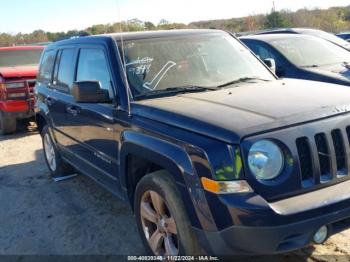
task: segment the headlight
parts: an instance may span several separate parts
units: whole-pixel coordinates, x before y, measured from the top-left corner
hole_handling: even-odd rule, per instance
[[[284,164],[284,158],[281,149],[276,144],[271,141],[267,140],[262,140],[253,144],[249,152],[248,157],[248,164],[251,171],[258,179],[264,180],[268,180],[276,178],[281,172]]]

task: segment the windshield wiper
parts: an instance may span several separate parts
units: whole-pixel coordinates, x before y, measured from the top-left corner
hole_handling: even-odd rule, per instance
[[[171,87],[165,89],[161,89],[155,90],[145,93],[135,96],[138,98],[142,98],[156,96],[160,96],[167,95],[190,92],[199,92],[211,90],[218,90],[218,87],[208,87],[202,86],[188,85],[190,86]]]
[[[242,82],[246,82],[252,80],[259,80],[264,81],[268,81],[270,80],[259,78],[261,77],[257,77],[251,76],[253,77],[244,77],[236,79],[220,85],[218,86],[219,88],[224,87],[238,83]]]

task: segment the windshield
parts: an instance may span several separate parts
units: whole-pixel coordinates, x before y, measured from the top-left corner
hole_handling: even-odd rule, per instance
[[[256,78],[268,80],[275,79],[273,75],[240,43],[228,34],[219,33],[221,34],[209,34],[186,36],[169,36],[158,38],[132,40],[124,41],[124,48],[126,71],[130,87],[135,97],[141,97],[150,92],[156,93],[160,93],[164,90],[182,87],[216,87],[227,84],[231,81],[247,78]],[[120,48],[123,46],[119,43]]]
[[[34,50],[20,50],[4,51],[0,51],[0,67],[10,67],[23,66],[38,65],[41,55],[41,54],[43,50],[41,49],[38,49]]]
[[[341,39],[335,35],[326,32],[321,30],[307,30],[303,33],[310,35],[318,37],[320,37],[336,44],[345,48],[350,49],[350,44],[344,40]]]
[[[346,62],[350,62],[350,52],[338,46],[323,39],[310,36],[297,36],[293,37],[286,37],[268,42],[273,46],[279,51],[289,60],[294,64],[301,67],[314,66],[320,66],[330,64],[341,63]]]

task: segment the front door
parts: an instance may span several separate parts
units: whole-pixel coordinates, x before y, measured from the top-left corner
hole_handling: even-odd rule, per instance
[[[67,132],[77,139],[79,146],[75,150],[76,154],[84,164],[90,165],[95,171],[113,178],[118,178],[118,165],[119,161],[118,150],[119,124],[115,119],[115,115],[117,110],[114,103],[78,103],[73,101],[66,107],[68,122],[71,123]],[[81,48],[79,51],[75,81],[99,81],[102,89],[108,90],[112,102],[114,96],[114,89],[111,78],[111,73],[108,60],[103,46],[99,47],[95,47]]]

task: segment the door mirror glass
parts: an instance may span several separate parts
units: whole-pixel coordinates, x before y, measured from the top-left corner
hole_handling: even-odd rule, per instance
[[[276,64],[275,60],[271,58],[266,58],[268,59],[264,59],[264,63],[269,67],[272,72],[276,74]]]
[[[71,92],[76,102],[85,103],[104,103],[111,102],[111,100],[109,97],[108,90],[101,89],[101,85],[99,81],[76,81],[78,82],[74,82]]]

